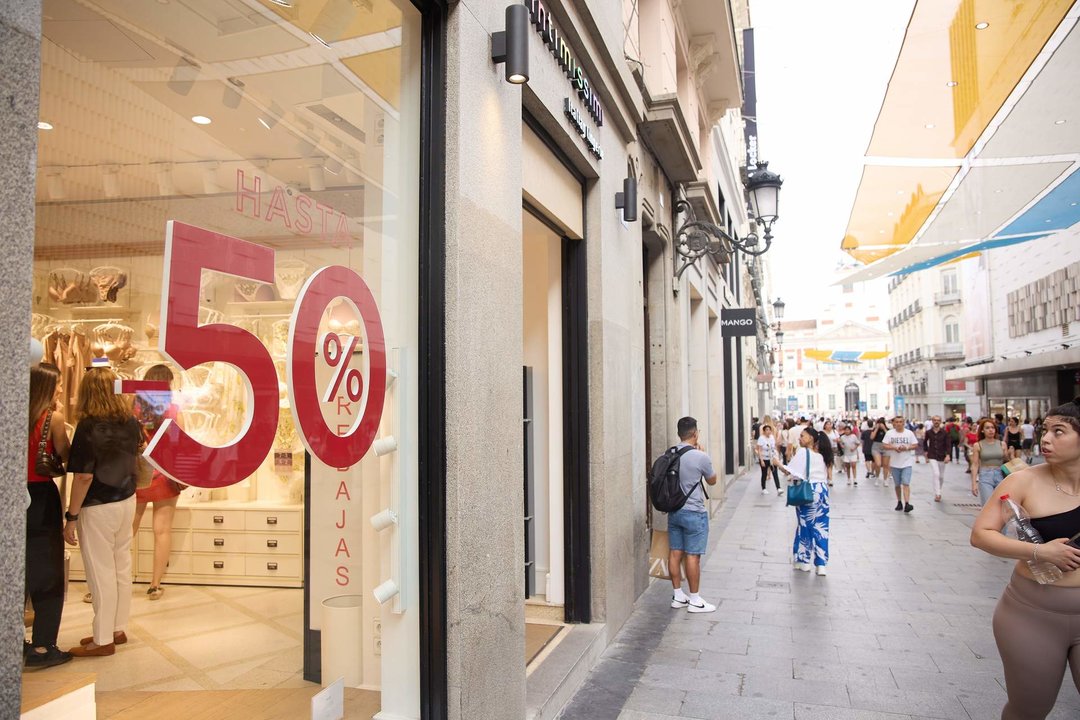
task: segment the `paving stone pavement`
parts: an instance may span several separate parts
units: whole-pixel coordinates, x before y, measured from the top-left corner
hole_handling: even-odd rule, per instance
[[[1012,562],[994,558],[970,547],[968,537],[977,508],[962,463],[948,465],[943,503],[934,503],[928,465],[915,466],[911,514],[896,512],[894,491],[861,478],[858,488],[838,483],[831,489],[830,573],[825,577],[794,571],[790,562],[795,515],[774,492],[762,496],[757,471],[741,476],[729,490],[730,503],[712,520],[700,594],[718,605],[717,613],[696,615],[669,608],[670,582],[655,580],[639,599],[633,613],[584,684],[559,715],[561,720],[674,720],[678,718],[768,720],[989,720],[999,717],[1006,698],[1001,664],[990,627],[993,610],[1011,572]],[[1050,720],[1080,719],[1080,694],[1067,676]]]

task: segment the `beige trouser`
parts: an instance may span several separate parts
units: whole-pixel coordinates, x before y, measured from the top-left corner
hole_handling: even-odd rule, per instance
[[[119,502],[83,507],[79,513],[78,534],[87,581],[92,597],[94,613],[93,628],[94,641],[98,646],[113,643],[113,634],[124,629],[129,618],[131,601],[131,558],[132,526],[136,505],[135,496]]]

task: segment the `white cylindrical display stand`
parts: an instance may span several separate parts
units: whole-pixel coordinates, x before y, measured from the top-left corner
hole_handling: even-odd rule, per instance
[[[362,675],[362,595],[342,595],[328,598],[322,602],[321,651],[321,684],[325,687],[339,678],[343,678],[346,687],[360,687]]]

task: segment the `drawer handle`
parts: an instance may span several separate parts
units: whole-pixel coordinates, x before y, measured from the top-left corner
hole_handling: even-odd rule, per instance
[[[278,547],[278,540],[274,539],[268,539],[266,542],[266,546],[269,548],[274,548]]]
[[[224,561],[214,561],[213,564],[214,569],[223,569],[224,567]]]
[[[278,521],[277,517],[273,516],[268,516],[266,519],[266,523],[269,525],[276,525]]]
[[[223,538],[214,538],[213,543],[214,547],[223,547],[225,544],[225,539]]]
[[[214,517],[213,515],[213,522],[216,524],[223,524],[224,522],[224,516],[219,515],[215,515]]]
[[[267,565],[267,569],[270,570],[277,570],[278,568],[278,563],[274,562],[268,562]]]

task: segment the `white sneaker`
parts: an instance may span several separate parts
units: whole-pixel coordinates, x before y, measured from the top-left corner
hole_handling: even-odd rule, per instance
[[[689,603],[689,599],[681,600],[677,599],[673,594],[671,605],[672,608],[681,609],[687,607]]]
[[[806,563],[796,562],[794,565],[794,569],[805,572],[809,572],[812,570],[812,566],[810,563]]]
[[[767,489],[763,488],[761,494],[764,495],[768,495],[769,493]]]
[[[781,489],[777,489],[777,495],[779,496],[784,494],[784,491]]]
[[[827,573],[826,566],[817,566],[816,570],[816,574],[819,576],[823,576],[827,575]]]
[[[692,602],[689,603],[687,607],[688,612],[693,613],[708,613],[715,612],[717,608],[715,605],[702,600],[702,605],[697,605]]]

